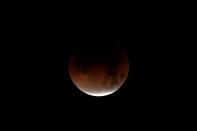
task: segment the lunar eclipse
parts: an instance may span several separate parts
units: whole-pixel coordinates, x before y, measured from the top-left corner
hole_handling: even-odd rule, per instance
[[[87,94],[93,96],[105,96],[113,93],[117,91],[124,83],[128,75],[129,69],[129,62],[128,57],[125,50],[124,49],[117,46],[116,48],[111,48],[103,49],[100,48],[96,50],[92,49],[88,51],[73,51],[69,61],[69,66],[68,66],[71,79],[78,89]]]

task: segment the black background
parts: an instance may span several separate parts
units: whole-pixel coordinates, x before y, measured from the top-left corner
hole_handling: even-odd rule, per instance
[[[33,11],[24,12],[24,9],[20,13],[12,11],[12,16],[9,24],[14,36],[11,41],[14,41],[19,44],[13,46],[22,50],[17,52],[22,60],[18,59],[12,63],[20,62],[24,64],[19,64],[14,67],[17,71],[13,77],[21,79],[14,82],[19,84],[19,88],[9,88],[13,97],[8,97],[11,101],[11,113],[19,115],[14,118],[21,118],[25,120],[31,119],[35,125],[42,125],[52,123],[51,125],[56,124],[60,127],[65,126],[70,126],[74,129],[80,124],[85,127],[93,129],[96,128],[103,129],[107,127],[138,128],[163,124],[173,124],[169,122],[175,118],[178,111],[176,107],[180,101],[177,96],[177,88],[168,81],[173,81],[171,69],[171,62],[172,60],[169,55],[173,50],[176,39],[180,37],[174,32],[181,29],[175,27],[179,24],[174,20],[177,15],[157,9],[153,9],[143,6],[144,8],[133,8],[130,13],[118,13],[101,15],[94,13],[86,15],[86,12],[82,12],[73,10],[64,10],[64,8],[57,8],[46,11],[45,7],[37,12]],[[128,77],[122,87],[116,92],[108,96],[102,97],[95,97],[87,95],[78,90],[70,78],[68,70],[68,62],[72,52],[76,48],[86,52],[90,50],[92,46],[98,47],[101,45],[107,44],[106,41],[116,41],[120,41],[120,45],[125,49],[128,55],[130,66]],[[12,19],[15,21],[13,25]]]
[[[90,30],[86,28],[79,29],[78,26],[73,34],[69,34],[74,29],[69,29],[68,34],[62,32],[61,29],[56,29],[49,31],[51,34],[45,31],[44,38],[35,39],[39,41],[36,47],[40,47],[40,49],[35,49],[35,51],[39,50],[39,54],[33,53],[33,57],[36,54],[36,63],[30,63],[33,70],[30,79],[31,83],[28,83],[26,89],[22,91],[28,99],[22,98],[27,105],[29,105],[28,109],[32,114],[36,115],[38,119],[41,118],[52,121],[57,119],[58,122],[69,122],[73,123],[78,122],[87,124],[87,126],[91,125],[94,127],[99,124],[106,125],[99,128],[111,125],[119,125],[121,123],[130,125],[132,123],[134,125],[142,123],[140,122],[150,123],[150,121],[156,122],[161,117],[168,115],[169,110],[172,111],[171,107],[174,106],[173,100],[171,94],[173,89],[165,85],[166,78],[164,62],[160,63],[163,58],[161,54],[163,48],[158,50],[158,41],[163,42],[161,36],[157,34],[157,30],[152,32],[153,27],[150,29],[138,23],[131,29],[127,30],[125,26],[123,30],[117,27],[113,31],[113,27],[108,29],[106,25],[103,29],[94,28]],[[71,81],[68,70],[68,61],[73,49],[79,48],[83,51],[91,50],[92,45],[97,46],[102,45],[105,40],[110,41],[119,40],[122,47],[127,51],[130,64],[130,69],[128,77],[123,86],[116,92],[108,96],[98,98],[87,95],[78,90],[76,86]]]

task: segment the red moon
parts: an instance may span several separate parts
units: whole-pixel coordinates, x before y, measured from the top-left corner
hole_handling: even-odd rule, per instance
[[[78,88],[78,89],[87,94],[93,96],[105,96],[113,93],[116,91],[122,86],[126,79],[128,75],[129,69],[129,62],[128,57],[126,53],[123,49],[119,49],[110,52],[104,53],[100,53],[94,54],[94,53],[86,55],[81,54],[73,53],[69,61],[69,71],[71,79],[73,82]]]

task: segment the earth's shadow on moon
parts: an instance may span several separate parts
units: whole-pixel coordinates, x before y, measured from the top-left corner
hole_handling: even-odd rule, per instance
[[[110,48],[110,46],[104,47],[100,46],[102,47],[96,48],[88,48],[84,50],[83,51],[84,48],[80,50],[78,48],[72,52],[72,56],[70,57],[69,64],[69,72],[72,80],[75,85],[82,91],[87,94],[95,96],[105,96],[100,94],[104,94],[108,95],[116,91],[122,86],[126,79],[128,75],[129,69],[129,64],[128,57],[124,49],[121,48],[117,46],[111,46],[114,48]],[[89,49],[89,51],[86,50]]]

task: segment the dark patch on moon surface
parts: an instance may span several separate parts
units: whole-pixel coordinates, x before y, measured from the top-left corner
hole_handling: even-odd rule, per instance
[[[118,72],[117,65],[110,65],[106,70],[106,75],[109,76],[113,77],[118,75]]]
[[[120,79],[123,79],[125,77],[125,73],[123,71],[120,75]]]
[[[114,76],[110,82],[110,83],[112,87],[113,89],[113,87],[118,85],[119,83],[119,79],[118,81],[117,76]]]

